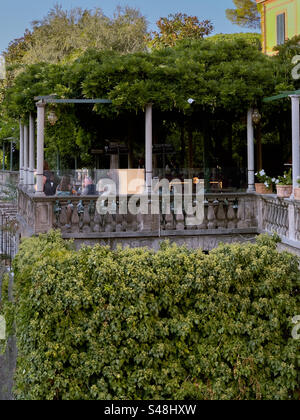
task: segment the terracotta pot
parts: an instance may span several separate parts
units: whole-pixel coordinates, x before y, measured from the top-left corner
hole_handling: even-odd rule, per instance
[[[256,183],[255,186],[256,192],[259,194],[272,194],[273,192],[272,188],[267,188],[264,183]]]
[[[300,188],[294,188],[294,199],[298,201],[300,201]]]
[[[288,198],[292,195],[293,191],[293,186],[291,185],[278,185],[276,186],[277,192],[277,196],[280,198]]]

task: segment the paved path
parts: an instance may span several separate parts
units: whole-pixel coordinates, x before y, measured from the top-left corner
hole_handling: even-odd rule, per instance
[[[5,354],[0,356],[0,401],[7,400],[13,400],[12,390],[13,384],[13,377],[15,369],[17,352],[16,347],[15,338],[9,338]],[[11,275],[10,288],[9,286],[10,294],[10,299],[12,296],[12,285],[13,279]],[[2,273],[0,273],[0,299],[1,301],[2,279]]]
[[[16,352],[15,338],[9,338],[5,355],[0,355],[0,401],[13,400],[12,390],[13,384],[13,375],[15,370]]]

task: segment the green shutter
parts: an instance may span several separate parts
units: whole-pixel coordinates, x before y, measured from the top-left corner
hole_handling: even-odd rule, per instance
[[[277,16],[277,45],[281,45],[285,43],[285,13],[284,13]]]

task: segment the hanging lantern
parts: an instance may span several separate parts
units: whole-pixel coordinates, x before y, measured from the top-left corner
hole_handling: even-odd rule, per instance
[[[256,109],[253,111],[252,118],[254,124],[259,124],[259,123],[261,120],[261,115],[258,110],[259,109]]]
[[[50,125],[54,126],[58,120],[58,118],[55,112],[53,110],[49,112],[48,116],[48,120],[50,124]]]

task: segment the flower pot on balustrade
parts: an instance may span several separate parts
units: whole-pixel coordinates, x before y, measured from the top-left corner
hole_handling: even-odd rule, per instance
[[[294,188],[294,199],[298,201],[300,201],[300,188]]]
[[[282,185],[278,184],[277,186],[276,184],[277,194],[278,198],[290,198],[290,197],[292,194],[293,190],[293,186],[291,185]]]
[[[264,183],[256,183],[255,185],[256,193],[261,194],[272,194],[273,192],[272,187],[268,188],[266,186]]]

